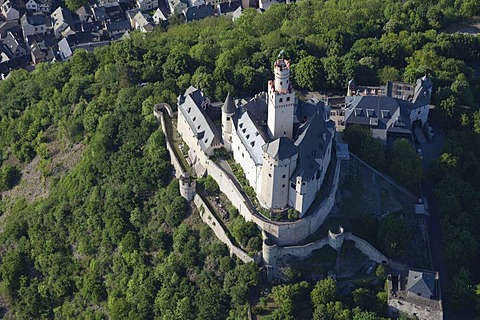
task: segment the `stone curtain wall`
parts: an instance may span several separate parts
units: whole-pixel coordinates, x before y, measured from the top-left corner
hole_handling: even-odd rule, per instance
[[[245,263],[254,262],[254,259],[247,254],[246,252],[234,245],[223,228],[222,224],[218,220],[215,215],[211,212],[201,197],[197,194],[194,198],[194,202],[199,210],[201,219],[210,227],[218,239],[225,244],[226,244],[229,250],[230,254],[235,256]]]
[[[173,148],[170,143],[170,138],[166,131],[165,121],[163,112],[159,111],[161,112],[154,112],[155,116],[160,119],[161,127],[162,131],[165,136],[166,146],[168,151],[170,155],[170,159],[175,171],[175,176],[178,180],[180,177],[185,175],[185,173],[179,160],[176,156],[174,152]]]
[[[276,257],[280,257],[288,254],[296,257],[300,259],[303,259],[307,257],[314,251],[323,248],[325,245],[329,245],[329,237],[324,238],[305,245],[297,246],[284,246],[284,247],[273,245],[269,246],[268,250],[263,250],[264,258],[263,256],[264,261],[275,263],[276,261]],[[346,231],[344,239],[354,241],[356,248],[369,257],[369,259],[381,264],[385,263],[388,264],[392,261],[385,256],[370,244],[366,241]],[[267,246],[265,242],[263,246]]]
[[[351,233],[347,232],[346,234],[345,232],[345,240],[351,240],[355,242],[355,246],[361,251],[369,257],[369,259],[374,261],[380,264],[384,263],[389,264],[391,261],[374,247],[366,241],[356,236]]]
[[[317,211],[310,214],[306,217],[293,222],[277,222],[268,220],[252,212],[247,205],[247,200],[241,192],[236,187],[234,183],[223,170],[215,163],[206,157],[206,155],[201,155],[200,161],[205,165],[208,174],[217,181],[221,190],[239,211],[246,221],[253,221],[263,230],[273,237],[274,242],[280,245],[294,244],[304,239],[316,231],[324,221],[335,204],[335,196],[339,181],[340,169],[340,162],[336,162],[334,177],[331,189],[329,194],[319,207]]]

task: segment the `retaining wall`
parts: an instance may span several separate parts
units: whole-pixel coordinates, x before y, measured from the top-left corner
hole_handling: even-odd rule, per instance
[[[210,210],[203,200],[199,195],[195,195],[194,200],[195,204],[199,210],[201,219],[210,227],[218,239],[228,246],[228,248],[231,255],[236,255],[243,263],[254,262],[254,259],[248,255],[245,251],[235,246],[229,238],[221,224],[216,217]]]
[[[303,259],[309,256],[314,251],[322,248],[326,245],[330,245],[328,236],[324,238],[305,245],[297,246],[285,246],[269,245],[264,242],[263,257],[266,264],[276,264],[277,258],[288,254],[300,258],[298,259]],[[355,244],[356,248],[369,257],[369,259],[381,264],[384,263],[390,263],[390,260],[366,241],[360,238],[355,236],[351,233],[348,232],[344,234],[344,240],[352,240]]]
[[[273,242],[280,245],[295,244],[306,238],[317,230],[329,214],[335,203],[335,196],[338,186],[340,171],[340,160],[336,163],[333,182],[329,193],[327,197],[318,207],[317,211],[311,213],[307,216],[294,222],[277,222],[268,220],[253,212],[247,205],[247,200],[227,174],[214,162],[209,159],[204,155],[200,155],[200,161],[205,167],[209,175],[216,180],[220,188],[220,191],[224,193],[232,203],[239,211],[246,221],[252,221],[271,236]]]
[[[175,176],[178,180],[181,176],[185,176],[185,173],[180,162],[176,156],[172,146],[171,146],[170,142],[170,138],[166,131],[165,121],[163,112],[159,112],[160,121],[162,130],[163,134],[164,132],[166,143],[166,147],[170,155],[170,159],[175,171]]]
[[[355,246],[361,251],[369,257],[369,259],[374,261],[380,264],[384,263],[388,263],[391,261],[390,260],[370,244],[366,241],[356,236],[351,233],[345,233],[345,240],[351,240],[355,242]]]

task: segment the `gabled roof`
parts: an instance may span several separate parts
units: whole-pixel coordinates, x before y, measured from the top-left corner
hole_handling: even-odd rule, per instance
[[[408,278],[406,288],[407,291],[421,297],[430,299],[431,297],[435,295],[435,277],[434,273],[411,270],[409,270]]]
[[[27,24],[27,23],[34,26],[43,25],[46,23],[46,19],[44,15],[42,14],[34,14],[32,15],[28,14],[24,14],[21,18],[20,20],[22,25]]]
[[[201,148],[205,152],[210,148],[222,143],[221,137],[212,121],[205,113],[201,105],[205,99],[200,90],[191,86],[187,90],[184,95],[179,97],[179,110],[183,115],[192,131],[196,137]]]
[[[107,23],[106,26],[107,31],[111,32],[118,31],[123,31],[130,30],[130,23],[126,20],[120,20],[122,21],[118,21]]]
[[[195,6],[191,7],[187,7],[183,12],[185,17],[187,21],[198,20],[211,16],[215,15],[215,11],[213,6],[209,4],[205,4],[203,5]]]
[[[430,104],[431,93],[433,84],[431,80],[425,76],[417,80],[415,88],[414,95],[412,102],[412,108],[416,108],[424,106]]]
[[[297,167],[291,177],[293,182],[297,176],[301,176],[303,180],[307,181],[312,179],[320,167],[320,160],[323,159],[327,151],[328,143],[332,138],[334,127],[333,121],[329,120],[325,121],[323,117],[324,108],[319,108],[317,112],[302,125],[299,129],[299,134],[294,143],[297,147],[298,153]]]
[[[297,152],[297,148],[289,138],[285,137],[281,137],[274,140],[264,145],[262,149],[274,159],[280,161],[291,157]]]
[[[257,165],[262,163],[262,148],[265,144],[268,138],[264,132],[263,128],[257,124],[255,120],[255,116],[246,108],[242,108],[238,107],[235,115],[237,116],[233,117],[235,129],[237,135],[246,149],[250,156],[254,161]]]
[[[242,5],[242,2],[240,1],[228,1],[230,2],[225,2],[218,4],[218,7],[221,13],[224,14],[228,13],[232,13],[240,7],[241,9]]]
[[[345,117],[345,122],[349,124],[371,125],[381,129],[389,129],[397,120],[404,123],[409,126],[410,125],[407,118],[402,110],[400,103],[399,105],[400,100],[386,96],[346,96],[345,101],[346,110]]]
[[[157,8],[157,9],[154,14],[153,18],[159,21],[167,21],[167,19],[165,15],[160,8]]]

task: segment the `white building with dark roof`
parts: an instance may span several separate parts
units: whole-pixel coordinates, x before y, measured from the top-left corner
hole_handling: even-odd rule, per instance
[[[357,125],[366,126],[372,129],[373,137],[378,138],[383,142],[386,143],[388,139],[409,138],[412,133],[414,122],[420,127],[425,126],[427,122],[430,108],[430,102],[432,91],[432,81],[425,76],[417,80],[415,86],[401,83],[389,83],[384,87],[357,87],[353,81],[349,81],[344,110],[341,111],[343,115],[335,118],[338,123],[344,123],[346,127],[353,125]]]
[[[213,155],[214,149],[222,147],[233,154],[234,161],[241,166],[250,185],[254,190],[261,206],[274,212],[282,212],[290,208],[297,210],[300,218],[305,214],[313,202],[322,185],[331,160],[332,148],[334,137],[334,123],[329,118],[323,102],[312,100],[306,102],[298,101],[295,97],[295,91],[290,82],[290,62],[282,58],[274,63],[274,80],[268,81],[268,92],[258,94],[251,99],[234,100],[229,93],[222,108],[222,135],[217,134],[217,129],[204,110],[205,98],[200,91],[191,86],[184,95],[179,97],[178,130],[183,139],[189,147],[189,158],[196,165],[198,152],[203,152],[208,155]]]
[[[439,320],[443,319],[443,311],[440,286],[440,281],[438,272],[423,270],[410,269],[407,274],[393,275],[389,275],[387,283],[388,295],[388,306],[389,314],[395,317],[403,313],[416,317],[421,320]]]

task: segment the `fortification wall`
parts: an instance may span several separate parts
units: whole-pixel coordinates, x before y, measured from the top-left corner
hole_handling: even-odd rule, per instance
[[[292,255],[297,257],[301,259],[303,259],[310,255],[314,250],[317,250],[323,248],[324,246],[329,244],[328,238],[327,237],[305,245],[299,246],[278,247],[277,252],[278,255],[281,256],[288,255]]]
[[[356,236],[351,233],[345,233],[345,240],[351,240],[355,242],[355,246],[361,251],[369,257],[369,259],[381,264],[384,263],[389,263],[389,259],[380,252],[370,244],[366,241]]]
[[[200,212],[200,216],[202,220],[210,227],[218,239],[228,246],[228,248],[231,255],[236,255],[243,263],[254,262],[254,259],[247,254],[246,252],[239,248],[234,245],[227,235],[221,224],[217,219],[215,215],[210,211],[208,207],[203,200],[199,195],[195,195],[194,202]]]
[[[335,248],[336,242],[332,243],[332,238],[328,236],[324,238],[305,245],[297,246],[285,246],[269,245],[264,242],[263,245],[263,259],[265,263],[273,266],[276,264],[277,258],[288,254],[300,258],[298,259],[303,259],[307,257],[315,250],[322,249],[325,245],[329,245],[334,249],[340,249],[341,245],[340,242],[338,248]],[[343,244],[343,240],[350,240],[354,241],[357,248],[369,257],[369,259],[381,264],[384,263],[390,263],[390,260],[366,241],[360,238],[355,236],[351,233],[340,232],[338,235]]]
[[[158,120],[158,116],[160,117],[160,121],[163,134],[164,132],[166,143],[166,147],[169,153],[171,162],[174,168],[175,173],[175,177],[178,179],[183,176],[185,175],[185,173],[179,160],[176,156],[174,152],[173,148],[170,143],[168,134],[166,133],[165,118],[163,112],[154,113],[156,114]]]
[[[252,212],[247,203],[248,201],[225,172],[214,162],[207,158],[206,154],[200,154],[200,162],[205,164],[208,174],[218,183],[221,192],[225,194],[232,203],[239,211],[246,221],[252,221],[271,236],[274,243],[281,245],[295,244],[304,239],[316,231],[325,220],[335,203],[335,196],[339,181],[340,171],[340,160],[336,163],[333,182],[329,193],[327,197],[318,207],[316,211],[303,218],[293,222],[277,222],[268,220]]]

